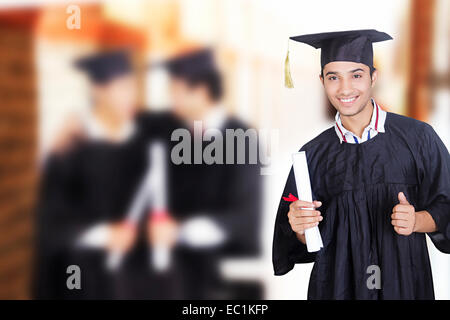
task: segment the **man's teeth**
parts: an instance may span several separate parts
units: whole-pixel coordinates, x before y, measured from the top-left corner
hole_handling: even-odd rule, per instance
[[[357,97],[351,97],[353,98],[343,99],[342,98],[339,100],[346,103],[354,101]]]

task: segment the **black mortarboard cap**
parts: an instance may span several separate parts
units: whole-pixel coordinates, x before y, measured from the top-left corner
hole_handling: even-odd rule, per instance
[[[372,43],[393,39],[392,37],[386,33],[371,29],[365,29],[363,30],[355,30],[309,34],[292,37],[290,39],[298,42],[302,42],[312,46],[317,49],[321,48],[321,68],[323,69],[326,64],[335,61],[348,61],[366,64],[372,71],[374,69],[373,64],[373,52]]]
[[[84,57],[75,61],[75,65],[77,68],[86,72],[93,83],[100,84],[106,83],[114,78],[128,73],[132,71],[132,67],[129,52],[125,50],[116,51],[104,52]]]
[[[217,67],[212,50],[208,49],[202,49],[175,57],[164,62],[162,64],[168,71],[171,75],[184,78],[189,78],[203,75],[212,72],[217,72]]]

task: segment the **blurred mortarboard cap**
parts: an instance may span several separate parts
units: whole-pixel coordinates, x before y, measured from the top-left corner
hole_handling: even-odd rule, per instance
[[[75,61],[75,66],[79,69],[86,72],[93,83],[100,84],[106,83],[114,78],[132,72],[132,65],[130,59],[130,52],[127,50],[119,50],[115,51],[103,52],[83,57]]]
[[[334,61],[348,61],[366,64],[372,70],[374,69],[373,64],[373,50],[372,43],[393,39],[386,33],[371,29],[365,29],[363,30],[355,30],[309,34],[291,37],[289,39],[307,44],[317,49],[321,49],[321,69],[327,64]],[[290,78],[289,64],[288,57],[285,67],[286,77]],[[293,87],[291,78],[291,83],[286,84],[287,87]]]
[[[177,55],[160,63],[152,64],[151,67],[163,66],[167,69],[170,74],[177,77],[188,78],[209,73],[210,72],[215,72],[218,70],[215,61],[213,51],[210,49],[199,49],[194,51],[190,51],[186,53],[177,54]]]

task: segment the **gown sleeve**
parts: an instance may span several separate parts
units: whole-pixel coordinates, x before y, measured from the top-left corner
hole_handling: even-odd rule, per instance
[[[450,253],[450,155],[444,144],[431,126],[427,125],[425,132],[425,143],[423,154],[423,169],[421,173],[422,178],[419,191],[420,202],[423,209],[430,213],[436,224],[438,230],[428,234],[437,249],[445,253]]]
[[[90,225],[77,219],[79,211],[75,209],[74,201],[73,197],[79,188],[73,182],[73,161],[69,161],[66,156],[60,155],[52,155],[46,161],[42,173],[36,213],[36,255],[33,279],[33,294],[35,298],[42,299],[52,299],[59,296],[59,289],[62,283],[56,274],[59,274],[58,265],[59,257],[70,248],[77,236]]]
[[[273,242],[272,258],[275,275],[284,275],[292,269],[296,263],[309,263],[315,261],[316,253],[309,253],[305,244],[298,240],[294,232],[291,228],[288,219],[289,206],[291,202],[286,201],[282,198],[291,194],[298,197],[293,169],[291,168],[278,208],[276,218]]]
[[[261,197],[262,189],[259,160],[254,164],[249,163],[241,164],[237,163],[237,157],[238,151],[235,145],[234,156],[234,164],[225,165],[226,174],[221,182],[222,188],[222,192],[221,197],[223,201],[210,216],[225,234],[225,240],[221,251],[225,256],[234,258],[241,257],[256,257],[261,254],[260,232],[261,222]],[[233,123],[226,127],[234,128],[242,128],[245,132],[248,128],[240,123]],[[249,141],[245,141],[245,154],[250,154],[250,149]]]
[[[237,257],[242,256],[255,256],[259,255],[261,251],[259,229],[260,231],[261,193],[261,181],[258,165],[247,164],[245,165],[234,165],[229,167],[227,180],[226,184],[228,188],[224,188],[224,197],[226,205],[224,208],[218,210],[218,214],[214,216],[219,225],[223,227],[227,238],[227,241],[224,252],[228,255]]]

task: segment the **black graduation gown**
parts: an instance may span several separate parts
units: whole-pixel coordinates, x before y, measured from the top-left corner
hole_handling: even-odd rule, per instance
[[[36,220],[37,249],[36,258],[36,270],[34,280],[34,297],[44,299],[104,299],[116,297],[115,289],[117,276],[106,271],[105,266],[106,252],[99,249],[80,249],[75,244],[80,235],[89,228],[100,222],[117,222],[124,218],[129,204],[147,166],[147,155],[140,139],[136,136],[124,144],[113,144],[105,142],[82,142],[66,154],[53,155],[48,158],[43,171]],[[68,265],[78,265],[81,270],[81,290],[67,290],[66,279],[70,276],[66,272]]]
[[[416,211],[427,210],[436,222],[438,231],[428,234],[438,249],[450,254],[450,159],[448,151],[430,125],[401,115],[387,113],[384,132],[361,144],[341,143],[333,128],[327,130],[301,148],[306,153],[314,199],[322,201],[322,205],[319,209],[324,219],[319,225],[324,247],[318,253],[308,253],[305,245],[298,241],[288,222],[289,203],[281,199],[276,219],[273,243],[273,263],[275,275],[282,275],[290,271],[296,263],[315,262],[309,284],[308,299],[434,299],[432,277],[425,234],[417,232],[405,237],[396,233],[391,223],[392,208],[398,203],[398,193],[402,191]],[[381,273],[381,289],[368,289],[366,281],[374,272],[366,269],[371,265],[379,266]],[[297,195],[292,169],[282,195],[286,197],[290,193]]]
[[[189,299],[222,298],[255,298],[260,297],[261,293],[259,284],[250,285],[253,289],[247,287],[243,290],[242,284],[238,284],[241,295],[237,294],[234,289],[224,289],[228,286],[222,281],[219,271],[219,262],[223,257],[256,256],[260,253],[260,201],[261,189],[259,164],[227,164],[194,164],[194,156],[192,152],[191,164],[181,164],[177,165],[170,161],[168,168],[169,190],[168,194],[169,212],[181,223],[186,220],[200,214],[208,216],[224,230],[227,238],[226,242],[220,247],[211,249],[193,249],[186,246],[179,246],[175,248],[174,261],[180,281],[180,287],[182,298]],[[187,129],[187,125],[171,113],[143,113],[140,119],[141,127],[147,128],[147,135],[150,140],[158,138],[168,143],[167,158],[170,159],[170,153],[173,147],[180,142],[171,140],[172,131],[181,128]],[[225,134],[225,129],[241,129],[245,131],[248,127],[237,119],[229,116],[220,130],[224,137],[224,147],[226,143]],[[248,142],[245,147],[247,154],[249,149]],[[203,148],[211,142],[203,142]],[[194,141],[192,132],[192,150]],[[245,290],[249,294],[242,294]],[[226,151],[223,158],[226,159]]]

